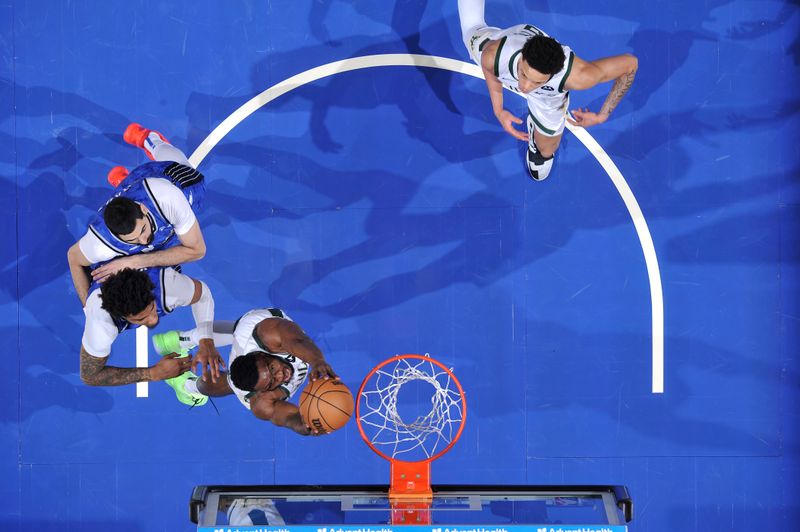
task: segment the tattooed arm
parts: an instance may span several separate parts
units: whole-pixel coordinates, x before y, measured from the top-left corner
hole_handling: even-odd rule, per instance
[[[142,382],[162,380],[175,377],[188,370],[191,365],[191,357],[176,358],[180,356],[174,353],[163,357],[154,366],[142,368],[123,368],[105,365],[109,357],[96,357],[89,354],[82,345],[80,355],[80,377],[85,384],[92,386],[114,386]]]
[[[588,62],[576,57],[574,58],[573,69],[564,86],[569,90],[583,90],[591,88],[598,84],[613,80],[615,81],[599,113],[594,113],[586,109],[572,110],[575,120],[569,119],[570,124],[585,127],[605,122],[632,85],[638,66],[638,59],[634,56],[625,54]]]

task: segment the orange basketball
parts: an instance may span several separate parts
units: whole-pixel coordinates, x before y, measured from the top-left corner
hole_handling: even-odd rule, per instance
[[[316,381],[310,382],[302,392],[299,403],[300,412],[307,425],[321,434],[326,434],[334,431],[345,425],[352,415],[354,408],[354,399],[352,393],[345,384],[338,380],[328,379],[319,379]]]

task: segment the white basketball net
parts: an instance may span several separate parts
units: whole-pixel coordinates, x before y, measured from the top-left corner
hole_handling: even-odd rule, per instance
[[[402,358],[379,369],[371,378],[370,386],[363,390],[359,399],[361,403],[360,423],[370,442],[384,453],[400,460],[415,461],[430,458],[451,443],[457,434],[463,419],[463,400],[458,388],[449,374],[429,360],[414,358]],[[424,381],[433,387],[433,393],[430,399],[431,408],[428,413],[409,421],[403,419],[398,411],[398,394],[404,385],[416,380]]]

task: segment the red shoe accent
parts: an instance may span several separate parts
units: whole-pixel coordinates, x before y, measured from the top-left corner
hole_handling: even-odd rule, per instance
[[[145,141],[151,132],[155,132],[163,141],[169,143],[169,141],[159,132],[144,128],[144,127],[137,123],[130,123],[127,127],[123,135],[123,139],[130,144],[143,149],[143,150],[149,159],[154,160],[152,155],[144,146]]]
[[[125,167],[121,166],[114,166],[108,173],[107,177],[108,181],[113,187],[117,188],[122,182],[129,174],[129,171]]]

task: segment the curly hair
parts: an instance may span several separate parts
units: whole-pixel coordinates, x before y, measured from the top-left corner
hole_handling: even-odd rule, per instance
[[[126,235],[132,232],[135,228],[137,220],[142,219],[144,215],[139,204],[129,198],[117,197],[110,200],[103,210],[103,218],[106,225],[110,231],[117,235]]]
[[[552,77],[562,69],[566,58],[562,46],[554,39],[550,37],[541,35],[536,35],[527,40],[522,49],[522,56],[529,66],[542,74],[546,74]]]
[[[257,362],[264,354],[260,352],[257,351],[235,358],[230,365],[229,374],[234,385],[238,388],[245,391],[254,391],[259,379],[259,374]]]
[[[153,293],[155,286],[145,271],[126,268],[109,277],[101,286],[100,298],[102,302],[101,306],[113,316],[122,318],[142,312],[155,298]]]

